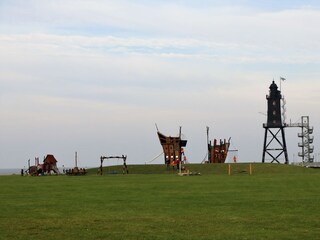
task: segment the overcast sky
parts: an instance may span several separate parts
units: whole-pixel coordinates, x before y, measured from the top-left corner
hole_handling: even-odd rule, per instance
[[[231,148],[239,151],[238,160],[244,162],[261,162],[264,131],[262,125],[266,120],[266,96],[273,78],[279,86],[280,75],[288,79],[282,83],[282,92],[287,101],[287,121],[298,122],[302,115],[309,115],[311,124],[315,127],[315,158],[319,161],[320,93],[320,1],[276,0],[261,1],[237,0],[220,1],[170,0],[112,0],[108,1],[88,0],[37,0],[31,1],[0,0],[0,168],[25,167],[29,158],[33,162],[35,157],[43,158],[46,154],[54,154],[58,161],[58,165],[73,166],[75,150],[81,167],[98,166],[100,155],[128,155],[128,164],[146,163],[163,151],[156,134],[155,122],[163,134],[176,136],[180,125],[188,144],[185,151],[189,162],[201,162],[206,154],[206,125],[211,127],[211,138],[232,138]],[[289,161],[298,161],[298,129],[286,129]],[[153,163],[164,162],[162,156]],[[117,164],[116,160],[105,164]]]

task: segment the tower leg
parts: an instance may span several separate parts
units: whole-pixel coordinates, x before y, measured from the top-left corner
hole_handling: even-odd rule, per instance
[[[267,142],[267,130],[268,132],[267,128],[265,128],[265,132],[264,143],[263,152],[262,159],[262,163],[266,162],[265,161],[266,146]]]
[[[285,133],[284,128],[281,128],[282,135],[283,145],[283,149],[285,157],[285,164],[288,164],[289,163],[287,149],[285,137]]]

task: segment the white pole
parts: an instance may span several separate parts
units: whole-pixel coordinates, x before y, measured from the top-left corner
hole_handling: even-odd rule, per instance
[[[281,91],[281,86],[282,78],[280,76],[280,93]]]
[[[77,167],[77,152],[75,152],[75,167]]]

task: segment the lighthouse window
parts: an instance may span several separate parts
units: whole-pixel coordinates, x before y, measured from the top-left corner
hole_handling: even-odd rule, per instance
[[[276,105],[276,101],[274,101],[272,103],[274,107]]]
[[[273,111],[273,115],[275,116],[276,115],[276,111]]]

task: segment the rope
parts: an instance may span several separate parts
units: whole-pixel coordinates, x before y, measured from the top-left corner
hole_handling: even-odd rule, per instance
[[[207,159],[208,154],[207,152],[204,158],[201,163],[202,164],[204,164]]]
[[[163,152],[160,153],[160,154],[155,157],[151,160],[147,162],[145,162],[145,164],[150,163],[157,159],[158,158],[162,155],[163,155]]]
[[[230,139],[230,147],[233,146],[233,149],[237,151],[239,151],[236,149],[238,149],[235,145],[233,141]],[[231,151],[233,150],[228,150]]]

